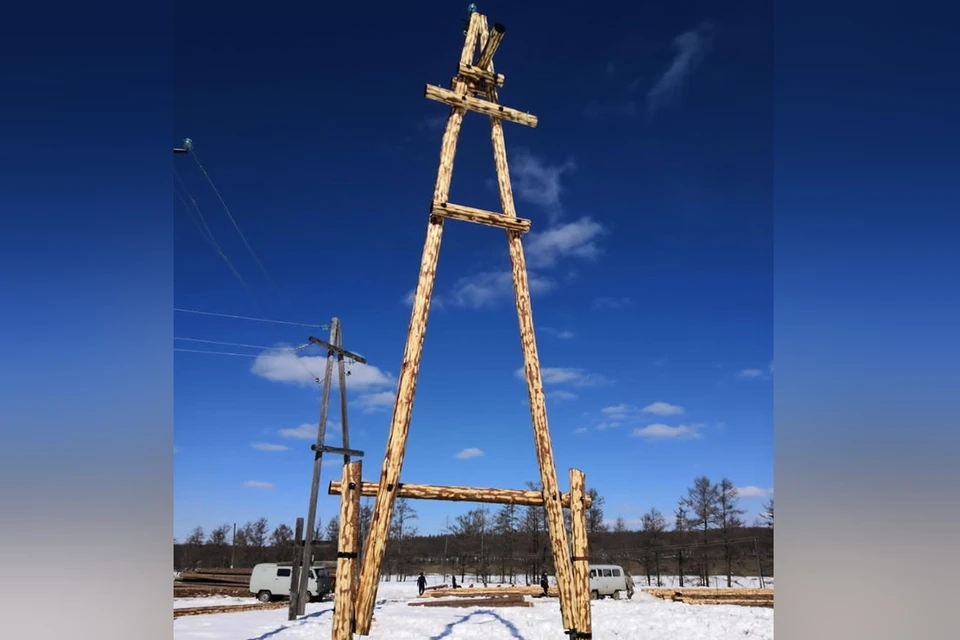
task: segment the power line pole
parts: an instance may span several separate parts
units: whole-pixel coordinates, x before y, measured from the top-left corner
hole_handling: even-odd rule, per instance
[[[332,318],[329,342],[310,336],[309,342],[327,349],[327,355],[318,428],[317,441],[310,447],[314,452],[314,459],[311,492],[304,534],[304,544],[299,563],[299,584],[291,586],[291,599],[296,599],[298,615],[304,615],[306,603],[308,599],[308,585],[312,564],[312,557],[322,458],[323,452],[343,454],[345,464],[350,462],[351,456],[362,457],[364,452],[348,449],[349,441],[347,422],[346,379],[347,373],[344,366],[344,357],[354,362],[365,364],[367,359],[343,349],[341,324],[338,318]],[[341,410],[341,426],[343,447],[330,447],[325,445],[326,428],[335,354],[338,361],[338,376]]]

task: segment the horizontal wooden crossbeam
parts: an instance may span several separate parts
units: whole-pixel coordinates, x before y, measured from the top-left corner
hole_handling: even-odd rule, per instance
[[[466,206],[449,203],[435,203],[431,207],[431,214],[453,219],[487,225],[525,233],[529,231],[532,223],[527,219],[512,217],[497,213]]]
[[[323,453],[327,453],[343,455],[348,455],[354,457],[364,457],[364,452],[360,450],[349,449],[324,445],[319,448]],[[316,452],[318,448],[316,444],[312,444],[310,448]]]
[[[544,500],[541,492],[534,490],[521,490],[416,484],[401,483],[397,490],[397,497],[415,499],[502,504],[512,504],[522,506],[544,506]],[[361,482],[361,495],[365,497],[377,496],[379,483],[370,482]],[[330,482],[328,494],[338,496],[341,492],[341,481],[335,480]],[[570,504],[569,494],[560,493],[561,507],[569,508]],[[585,508],[589,508],[592,502],[590,496],[584,496]]]
[[[316,345],[324,348],[334,353],[341,354],[346,358],[350,359],[358,363],[366,364],[367,360],[363,357],[329,343],[313,336],[308,337],[309,342]]]
[[[433,85],[427,84],[425,88],[425,98],[447,104],[453,107],[463,108],[490,116],[503,119],[533,128],[537,126],[538,121],[537,116],[491,102],[470,96],[457,94],[453,91]]]
[[[497,87],[502,87],[505,81],[505,75],[491,72],[473,65],[460,64],[459,67],[459,75],[477,83],[482,82],[495,85]]]

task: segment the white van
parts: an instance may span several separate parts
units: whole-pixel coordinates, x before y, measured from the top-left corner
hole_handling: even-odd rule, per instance
[[[249,589],[251,593],[255,594],[258,600],[265,603],[277,597],[289,597],[292,579],[292,564],[262,563],[254,566],[251,575]],[[333,581],[329,576],[325,567],[319,566],[313,566],[310,571],[308,582],[308,592],[310,599],[320,599],[333,591]]]
[[[615,599],[619,599],[623,593],[627,592],[626,575],[622,567],[618,565],[608,565],[590,564],[589,586],[592,599],[599,599],[610,595]]]

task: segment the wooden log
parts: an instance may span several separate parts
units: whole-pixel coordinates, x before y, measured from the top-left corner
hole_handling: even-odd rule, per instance
[[[477,600],[447,600],[419,601],[407,603],[409,606],[463,608],[478,607],[532,607],[533,603],[522,598],[517,599],[513,598],[485,598]]]
[[[493,73],[476,66],[467,64],[468,65],[460,64],[458,70],[459,74],[475,84],[479,84],[486,83],[486,85],[490,85],[498,87],[502,87],[505,81],[505,77],[503,74]]]
[[[506,229],[525,233],[529,231],[532,224],[530,220],[513,217],[507,217],[502,214],[471,207],[449,203],[435,203],[431,207],[431,214],[453,219]]]
[[[338,555],[335,585],[335,601],[332,631],[332,640],[352,640],[354,625],[354,597],[356,590],[356,573],[360,534],[359,528],[360,490],[362,460],[344,464],[342,485],[347,488],[341,495],[340,524],[338,540]]]
[[[500,489],[492,488],[475,488],[459,486],[431,485],[401,483],[396,487],[397,497],[413,499],[435,500],[461,502],[473,502],[493,504],[512,504],[520,506],[544,506],[544,500],[542,492],[530,490]],[[371,482],[362,482],[361,487],[361,495],[365,497],[376,496],[379,484]],[[338,495],[342,489],[342,482],[334,480],[329,483],[328,491],[329,495]],[[562,506],[567,509],[570,505],[570,494],[563,493],[560,498]],[[592,503],[592,498],[585,496],[585,507],[589,508]]]
[[[395,502],[409,428],[430,303],[434,286],[443,228],[443,217],[430,221],[422,255],[420,270],[399,376],[398,388],[378,490],[364,552],[356,601],[356,634],[369,635],[377,589]],[[455,153],[464,113],[463,108],[451,108],[441,146],[440,161],[432,202],[444,202],[448,201]],[[480,15],[474,11],[471,15],[460,60],[461,64],[469,64],[473,56],[480,28]],[[467,83],[459,80],[453,84],[456,95],[464,95],[467,90]]]
[[[675,595],[694,597],[722,597],[723,595],[738,596],[765,596],[772,597],[774,593],[774,589],[738,588],[687,587],[685,588],[644,587],[640,590],[658,597],[671,597]]]
[[[592,634],[592,622],[589,580],[589,555],[585,500],[586,494],[584,472],[572,468],[569,472],[570,477],[572,558],[572,600],[574,609],[575,627],[578,634]]]
[[[451,597],[486,597],[492,595],[509,595],[536,596],[542,594],[542,589],[538,586],[515,586],[502,588],[494,587],[464,588],[438,590],[431,592],[425,592],[422,597],[428,598]],[[548,597],[557,597],[558,593],[557,589],[553,586],[548,588]]]
[[[492,30],[488,32],[488,36],[482,46],[481,52],[474,66],[484,69],[492,63],[493,57],[500,45],[505,34],[505,28],[503,24],[495,23]]]
[[[452,91],[428,83],[425,87],[425,98],[455,107],[468,110],[503,119],[533,128],[537,127],[538,119],[534,115],[488,101]]]

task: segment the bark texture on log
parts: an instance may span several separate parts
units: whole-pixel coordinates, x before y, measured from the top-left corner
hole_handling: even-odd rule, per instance
[[[507,229],[525,233],[531,229],[531,221],[513,216],[506,216],[502,214],[483,210],[471,207],[449,203],[434,203],[431,207],[431,214],[453,219]]]
[[[332,632],[332,640],[352,640],[354,627],[356,582],[360,532],[359,527],[360,494],[359,487],[361,481],[362,461],[355,461],[344,465],[342,483],[347,489],[341,494],[340,525],[338,540],[338,554],[335,585],[335,601]]]
[[[473,502],[493,504],[512,504],[520,506],[544,506],[543,495],[541,491],[488,488],[477,488],[458,486],[432,485],[399,483],[397,490],[397,497],[402,498],[461,502]],[[361,487],[361,495],[365,497],[376,496],[379,484],[371,482],[362,482]],[[331,481],[328,488],[328,495],[337,495],[341,493],[343,484],[339,481]],[[565,508],[570,507],[571,494],[561,494],[561,505]],[[585,505],[588,509],[592,501],[589,496],[585,496]]]
[[[434,286],[443,228],[443,217],[429,222],[399,378],[398,388],[378,490],[363,558],[357,595],[356,616],[356,633],[369,636],[378,584],[395,502],[409,428],[430,303]],[[441,146],[440,163],[432,202],[447,202],[449,194],[455,153],[464,113],[463,108],[451,108]],[[459,62],[467,65],[472,61],[480,26],[480,14],[472,13]],[[456,95],[465,95],[467,84],[459,80],[453,84]]]
[[[463,108],[490,116],[500,118],[535,129],[538,123],[537,116],[527,113],[486,100],[479,99],[468,95],[459,93],[433,85],[426,84],[424,94],[426,98],[458,108]]]
[[[592,633],[592,616],[589,583],[589,553],[587,532],[585,499],[586,495],[584,473],[576,469],[570,469],[571,525],[573,576],[572,592],[575,611],[575,627],[578,633]]]

